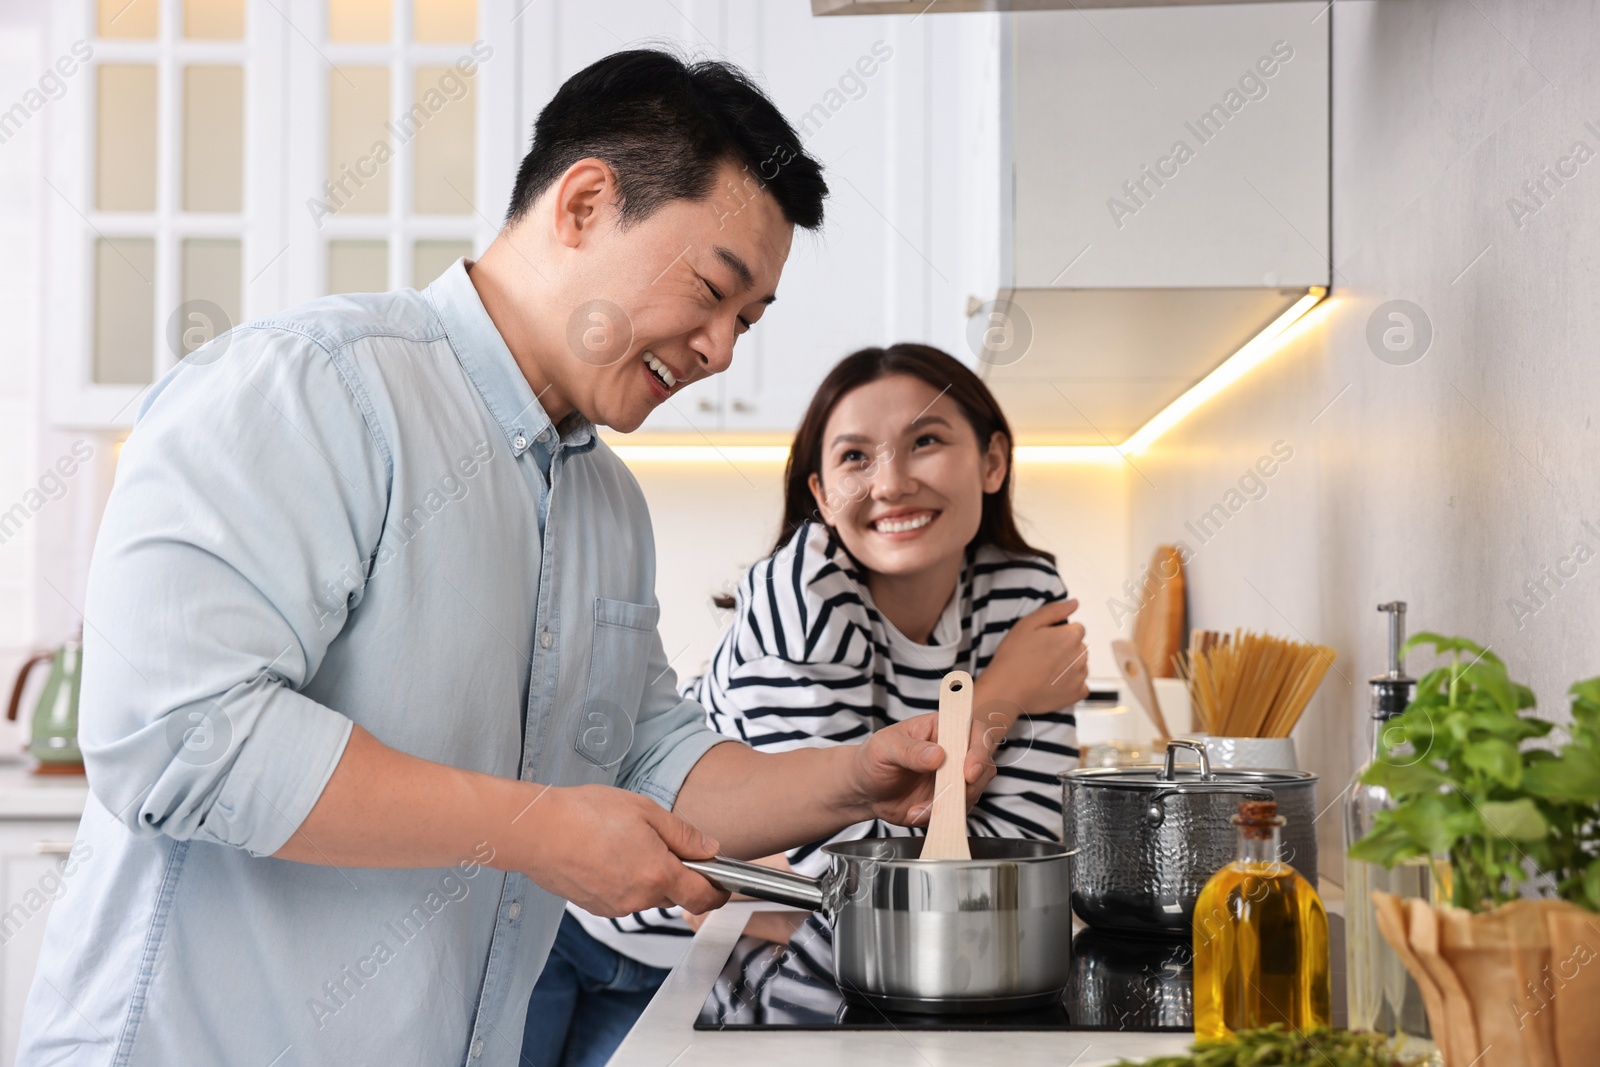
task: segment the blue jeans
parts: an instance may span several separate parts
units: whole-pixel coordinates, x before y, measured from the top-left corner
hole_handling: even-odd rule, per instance
[[[607,1062],[667,976],[668,970],[649,966],[622,955],[590,936],[570,914],[563,913],[558,935],[529,1002],[522,1047],[521,1067],[602,1067]]]

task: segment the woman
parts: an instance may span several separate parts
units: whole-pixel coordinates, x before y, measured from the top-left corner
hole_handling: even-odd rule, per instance
[[[994,760],[998,772],[967,817],[972,835],[1057,838],[1061,821],[1056,774],[1076,764],[1071,706],[1087,692],[1083,626],[1067,622],[1077,603],[1067,599],[1051,555],[1026,544],[1011,513],[1011,431],[993,396],[969,368],[928,345],[902,344],[858,351],[837,365],[818,388],[794,440],[785,477],[785,515],[773,554],[749,569],[707,674],[684,688],[705,706],[713,728],[768,750],[847,743],[894,721],[937,709],[939,680],[950,670],[964,669],[976,678],[967,779],[977,780],[976,760]],[[537,1067],[604,1062],[681,951],[688,929],[667,912],[640,913],[623,920],[599,919],[570,908],[530,1007],[524,1059]],[[764,862],[816,875],[828,866],[820,841]],[[830,841],[923,832],[875,821],[851,826]]]
[[[716,729],[768,750],[846,743],[897,720],[937,709],[939,680],[950,670],[963,669],[975,676],[973,749],[999,763],[996,776],[968,816],[969,832],[976,836],[1059,838],[1058,772],[1075,765],[1077,754],[1070,707],[1087,691],[1082,625],[1066,623],[1077,602],[1068,600],[1051,555],[1030,546],[1017,529],[1011,506],[1011,434],[1003,414],[985,385],[959,361],[927,345],[901,344],[858,351],[833,368],[815,395],[792,446],[786,477],[784,523],[774,553],[751,569],[740,586],[732,624],[719,643],[709,671],[692,689]],[[818,842],[789,852],[786,863],[802,873],[820,874],[828,865]],[[869,821],[841,831],[831,841],[923,832]]]

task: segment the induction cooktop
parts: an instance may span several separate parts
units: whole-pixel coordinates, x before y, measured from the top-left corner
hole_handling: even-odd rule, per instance
[[[1071,979],[1061,1001],[1047,1008],[1012,1012],[937,1014],[889,1012],[843,992],[834,977],[831,926],[821,914],[794,911],[754,910],[693,1025],[696,1030],[1073,1030],[1084,1029],[1156,1032],[1192,1030],[1192,967],[1189,940],[1127,938],[1085,929],[1073,939]]]

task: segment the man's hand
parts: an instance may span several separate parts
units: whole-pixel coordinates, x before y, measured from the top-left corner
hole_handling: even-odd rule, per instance
[[[852,748],[851,784],[862,804],[870,816],[901,825],[925,825],[929,817],[935,782],[934,771],[944,762],[944,751],[937,743],[937,714],[930,713],[895,723],[872,734],[863,744]],[[969,759],[965,768],[966,788],[965,806],[970,809],[995,773],[993,760],[983,763]]]
[[[429,868],[453,865],[481,855],[486,846],[497,869],[524,873],[539,885],[600,915],[615,916],[674,903],[702,911],[720,906],[728,895],[682,865],[680,859],[712,859],[720,847],[679,814],[669,813],[642,796],[605,786],[551,787],[458,769],[420,759],[387,747],[360,726],[354,726],[341,759],[308,817],[274,856],[294,862],[374,868]]]
[[[792,914],[762,911],[752,916],[746,926],[745,934],[786,944],[793,929]],[[785,853],[778,853],[773,855],[752,860],[754,864],[783,872],[794,873]],[[683,917],[690,928],[696,932],[700,929],[709,913],[685,910]],[[786,923],[789,931],[781,937],[774,936],[771,931],[780,929]],[[730,899],[736,901],[751,900],[755,898],[735,893]],[[766,920],[773,917],[782,921],[777,924],[769,924]]]
[[[593,785],[561,788],[549,787],[517,820],[526,830],[527,844],[516,846],[515,864],[537,884],[598,916],[619,916],[646,909],[680,904],[690,911],[703,912],[722,906],[729,895],[682,865],[679,859],[711,859],[720,847],[685,820],[641,796],[615,788]]]

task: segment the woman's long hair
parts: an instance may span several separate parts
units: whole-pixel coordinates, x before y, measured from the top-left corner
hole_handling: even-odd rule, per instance
[[[991,392],[969,368],[943,351],[923,344],[901,343],[885,347],[867,347],[846,357],[829,372],[813,397],[793,441],[786,467],[783,523],[773,551],[783,548],[806,521],[821,518],[808,483],[812,474],[821,475],[823,437],[828,419],[840,400],[855,389],[889,375],[902,374],[917,378],[954,399],[975,433],[979,450],[986,450],[994,433],[1005,435],[1007,466],[1005,477],[998,491],[984,495],[980,524],[972,545],[990,544],[1011,554],[1039,556],[1054,562],[1054,555],[1029,545],[1018,531],[1012,505],[1012,461],[1013,439],[1008,422]]]

